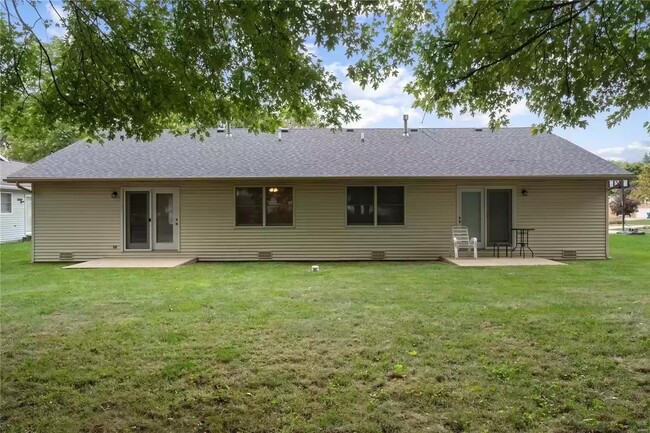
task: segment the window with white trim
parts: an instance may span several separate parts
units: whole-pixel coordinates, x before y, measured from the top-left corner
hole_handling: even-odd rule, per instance
[[[0,194],[0,213],[5,214],[11,214],[13,205],[12,200],[13,197],[11,193],[5,192],[1,193]]]
[[[265,187],[235,187],[235,226],[293,226],[293,187],[282,187],[269,186]]]
[[[404,225],[404,186],[349,186],[347,189],[347,225],[351,226],[362,225]]]

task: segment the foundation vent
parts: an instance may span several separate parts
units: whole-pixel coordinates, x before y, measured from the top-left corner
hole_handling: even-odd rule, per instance
[[[576,260],[577,258],[577,251],[575,250],[562,250],[562,256],[561,254],[562,259],[569,260]]]
[[[273,253],[270,251],[259,251],[258,254],[258,260],[271,260],[273,257]]]
[[[385,258],[385,251],[372,251],[371,254],[371,260],[384,260]]]
[[[62,261],[70,261],[74,260],[74,253],[72,252],[60,252],[59,255],[59,260]]]

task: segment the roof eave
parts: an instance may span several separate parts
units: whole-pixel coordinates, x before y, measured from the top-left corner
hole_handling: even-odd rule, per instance
[[[448,179],[591,179],[614,180],[634,179],[635,175],[631,173],[625,174],[584,174],[566,175],[562,174],[552,175],[541,175],[537,174],[529,175],[503,175],[481,176],[453,176],[447,175],[437,176],[386,176],[370,175],[354,176],[346,175],[324,176],[236,176],[214,177],[119,177],[93,178],[48,178],[44,177],[14,178],[10,177],[5,179],[6,182],[17,183],[50,182],[72,182],[125,181],[137,182],[148,181],[200,181],[213,180],[217,181],[244,180],[289,179],[319,180],[334,179],[359,179],[370,178],[393,179],[437,179],[441,180]]]

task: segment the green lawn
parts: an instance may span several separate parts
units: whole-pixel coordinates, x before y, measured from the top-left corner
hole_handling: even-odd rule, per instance
[[[131,270],[62,270],[60,264],[30,264],[28,243],[1,246],[1,374],[0,431],[43,432],[206,432],[398,432],[426,431],[439,432],[647,432],[650,427],[650,237],[611,236],[612,260],[574,263],[564,267],[460,269],[441,263],[321,263],[321,273],[310,273],[308,263],[199,264],[173,269]]]
[[[637,225],[637,226],[641,225],[642,226],[650,226],[650,219],[634,220],[627,220],[627,218],[625,223],[627,227],[628,225],[632,226]],[[616,220],[610,221],[610,225],[620,225],[622,224],[622,220],[618,219],[620,220]]]

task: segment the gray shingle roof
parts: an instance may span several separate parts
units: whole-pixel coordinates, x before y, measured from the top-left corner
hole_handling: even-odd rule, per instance
[[[8,161],[0,160],[0,188],[3,189],[17,190],[18,189],[15,184],[5,182],[4,179],[10,176],[14,173],[22,169],[28,165],[28,164],[22,162],[12,161]],[[29,185],[24,185],[25,187],[29,187]]]
[[[252,134],[240,129],[234,129],[231,137],[215,130],[203,141],[165,133],[152,142],[138,142],[130,139],[109,141],[102,144],[76,143],[10,176],[15,180],[60,179],[259,178],[305,177],[310,178],[335,177],[502,177],[579,176],[626,177],[629,173],[560,137],[550,134],[532,135],[529,128],[507,128],[495,131],[464,129],[420,129],[404,137],[401,129],[356,129],[352,132],[323,129],[294,129],[282,133],[282,141],[274,134]],[[360,140],[362,131],[366,140]]]

